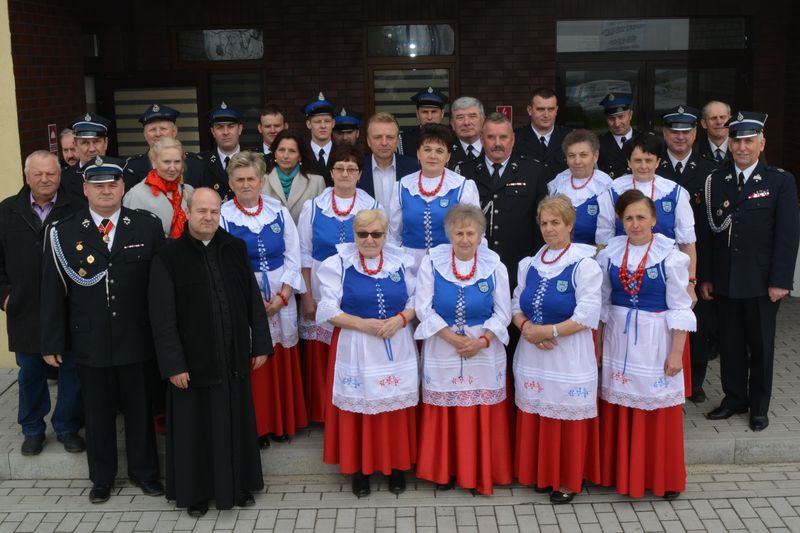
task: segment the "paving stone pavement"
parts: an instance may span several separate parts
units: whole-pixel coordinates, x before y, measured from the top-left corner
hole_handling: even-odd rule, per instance
[[[800,463],[758,465],[696,465],[689,467],[687,491],[673,502],[650,496],[635,500],[615,494],[613,490],[590,486],[569,505],[552,506],[546,497],[520,485],[497,488],[494,496],[474,496],[466,490],[437,491],[432,483],[413,481],[400,497],[387,491],[382,476],[374,476],[372,496],[358,500],[351,494],[346,476],[268,476],[266,492],[255,495],[255,507],[220,511],[212,509],[201,519],[192,518],[162,498],[149,498],[123,480],[108,503],[96,506],[88,502],[88,483],[84,480],[7,480],[0,482],[0,532],[203,531],[323,532],[340,533],[380,532],[602,532],[745,531],[800,531]]]

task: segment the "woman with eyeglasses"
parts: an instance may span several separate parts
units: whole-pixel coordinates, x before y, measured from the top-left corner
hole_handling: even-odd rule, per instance
[[[328,464],[338,464],[341,473],[352,474],[352,491],[358,498],[370,494],[370,475],[377,470],[388,476],[388,489],[397,495],[406,488],[405,471],[410,469],[416,457],[416,408],[419,393],[418,354],[409,323],[415,316],[413,307],[414,281],[408,269],[412,259],[399,248],[386,243],[387,220],[381,209],[361,210],[353,220],[355,243],[337,244],[335,255],[325,260],[317,271],[320,282],[321,297],[317,310],[317,320],[334,326],[327,377],[327,396],[323,460]]]
[[[400,179],[391,197],[389,209],[390,237],[394,243],[402,246],[414,259],[414,269],[418,267],[424,255],[433,247],[449,243],[444,227],[444,219],[449,209],[460,203],[473,205],[479,208],[479,195],[475,183],[446,168],[455,140],[452,129],[438,124],[426,124],[419,129],[417,156],[421,165],[421,170],[405,176]]]
[[[432,248],[419,266],[415,306],[420,322],[414,337],[423,341],[422,354],[423,366],[419,450],[416,477],[433,481],[439,490],[447,490],[457,485],[483,494],[492,494],[494,484],[510,484],[513,479],[509,419],[506,393],[507,361],[504,345],[509,341],[508,326],[511,320],[509,283],[507,270],[496,253],[480,243],[485,230],[486,220],[480,208],[469,205],[456,205],[450,209],[444,219],[444,227],[450,243]]]
[[[304,293],[306,287],[300,272],[300,248],[297,230],[288,210],[276,200],[260,193],[265,177],[265,164],[262,154],[243,150],[232,157],[226,168],[234,198],[221,205],[220,226],[231,234],[245,242],[250,262],[256,277],[268,319],[274,354],[263,366],[251,372],[251,385],[260,447],[268,448],[271,440],[284,442],[296,434],[297,430],[308,425],[303,388],[298,342],[297,307],[293,293]]]
[[[676,498],[685,487],[683,424],[684,382],[682,372],[682,354],[688,332],[696,330],[696,321],[686,289],[690,261],[688,256],[676,248],[675,241],[652,230],[657,223],[657,208],[649,197],[640,190],[630,190],[621,194],[615,205],[617,215],[624,225],[625,235],[613,237],[598,255],[597,260],[603,272],[602,293],[603,303],[597,337],[602,367],[600,385],[601,484],[605,486],[615,486],[618,493],[636,497],[643,497],[646,489],[666,499]]]
[[[330,156],[331,172],[334,185],[327,188],[318,196],[305,202],[298,221],[302,272],[308,290],[301,297],[300,337],[303,341],[302,349],[304,365],[304,388],[309,419],[313,422],[323,422],[325,415],[325,385],[329,347],[333,327],[325,321],[316,321],[317,306],[321,296],[318,269],[324,260],[336,254],[336,245],[353,242],[353,219],[361,210],[379,208],[377,201],[362,190],[355,188],[362,171],[363,157],[358,149],[348,144],[334,148]]]

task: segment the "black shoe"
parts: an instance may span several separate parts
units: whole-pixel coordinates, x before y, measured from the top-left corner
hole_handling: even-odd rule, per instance
[[[110,486],[104,485],[94,485],[89,494],[89,498],[90,502],[94,504],[103,503],[109,500],[110,496]]]
[[[576,494],[572,492],[552,491],[550,494],[550,499],[551,503],[556,504],[569,504],[573,499]]]
[[[188,507],[187,511],[189,516],[197,518],[203,517],[207,513],[208,509],[208,501],[204,501],[192,505]]]
[[[63,444],[65,451],[72,453],[81,453],[87,448],[84,439],[76,432],[66,432],[68,433],[63,433],[57,436],[57,440]]]
[[[534,486],[533,488],[534,492],[542,494],[549,494],[553,492],[551,486],[543,487]]]
[[[271,434],[273,435],[270,435],[271,440],[278,443],[284,443],[289,441],[289,437],[286,435],[277,435]]]
[[[254,497],[251,492],[246,491],[242,491],[238,497],[236,505],[239,507],[250,507],[255,505],[255,501]]]
[[[389,476],[388,483],[388,490],[394,494],[400,494],[406,491],[406,479],[403,471],[396,469],[392,469],[391,475]]]
[[[750,419],[749,425],[752,431],[756,432],[761,431],[768,427],[769,423],[769,419],[767,415],[761,416],[751,416]]]
[[[702,387],[696,387],[698,388],[693,388],[692,393],[690,400],[694,403],[702,403],[707,400],[707,396]]]
[[[679,497],[681,493],[677,491],[665,491],[664,496],[663,494],[663,499],[668,500],[673,500]]]
[[[142,493],[148,496],[160,496],[164,494],[164,488],[162,484],[159,480],[149,481],[145,481],[131,480],[131,483],[135,486],[139,487],[142,491]]]
[[[353,494],[359,498],[368,496],[371,493],[369,477],[359,472],[352,475],[352,490]]]
[[[447,491],[453,489],[455,486],[455,479],[451,477],[448,483],[442,484],[436,484],[436,489],[442,491]]]
[[[45,440],[45,434],[40,434],[38,435],[26,435],[22,444],[20,451],[23,456],[32,456],[40,454],[42,451]]]
[[[749,408],[745,407],[736,409],[732,409],[721,405],[709,412],[705,415],[706,419],[713,420],[720,420],[729,418],[735,414],[742,414],[747,412]]]
[[[259,448],[262,449],[268,449],[270,446],[270,440],[268,435],[263,435],[258,438]]]

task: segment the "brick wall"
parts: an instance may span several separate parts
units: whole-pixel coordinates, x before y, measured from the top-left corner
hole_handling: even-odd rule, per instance
[[[83,99],[82,63],[75,33],[88,17],[103,21],[100,42],[103,56],[97,67],[98,80],[107,79],[105,90],[99,90],[100,110],[111,110],[109,84],[163,84],[164,79],[198,84],[203,99],[206,70],[173,68],[170,31],[191,21],[198,26],[251,25],[265,29],[265,60],[251,67],[263,71],[264,98],[285,108],[291,123],[302,128],[301,107],[321,90],[330,100],[354,113],[367,114],[368,69],[365,63],[365,22],[447,21],[456,23],[459,55],[456,65],[456,96],[467,93],[480,99],[491,109],[498,104],[513,104],[517,126],[527,121],[524,108],[530,90],[539,85],[556,85],[555,28],[558,19],[693,16],[751,16],[753,32],[753,108],[770,113],[768,157],[778,164],[785,156],[790,170],[800,157],[800,141],[785,138],[783,111],[793,117],[800,113],[794,91],[784,90],[798,81],[798,45],[788,40],[788,9],[785,2],[777,2],[767,11],[750,2],[735,0],[722,4],[680,0],[669,3],[643,4],[620,0],[565,0],[557,2],[505,0],[490,3],[473,0],[395,0],[342,3],[280,0],[275,2],[187,0],[130,2],[115,0],[97,6],[89,15],[68,12],[53,0],[11,0],[10,11],[24,152],[44,136],[44,125],[53,118],[60,124],[81,110]]]
[[[47,124],[56,123],[59,130],[69,125],[74,117],[85,109],[83,62],[80,47],[80,24],[75,16],[77,5],[64,2],[41,0],[9,0],[9,13],[21,146],[22,157],[35,149],[48,149]]]

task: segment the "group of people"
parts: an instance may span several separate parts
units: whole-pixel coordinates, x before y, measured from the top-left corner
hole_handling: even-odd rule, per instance
[[[208,113],[215,150],[190,155],[177,139],[177,110],[153,104],[140,117],[150,152],[124,161],[106,156],[110,121],[90,112],[78,117],[71,129],[78,160],[62,172],[55,154],[38,150],[25,159],[25,187],[0,205],[0,300],[8,318],[9,344],[19,363],[21,453],[34,456],[43,450],[48,399],[46,365],[58,368],[59,389],[52,427],[68,452],[87,451],[94,503],[108,501],[117,471],[116,414],[124,414],[128,477],[148,495],[163,495],[200,517],[213,499],[218,509],[252,505],[263,484],[259,448],[286,441],[311,422],[324,423],[324,460],[352,477],[353,494],[369,495],[371,474],[382,472],[392,493],[405,490],[408,469],[445,491],[457,485],[484,494],[515,479],[549,495],[552,503],[569,503],[586,482],[615,487],[621,494],[675,497],[685,488],[682,405],[686,396],[703,402],[706,361],[719,346],[725,399],[707,417],[721,419],[749,410],[752,430],[767,428],[776,309],[791,287],[799,233],[794,176],[762,162],[765,115],[743,111],[732,117],[724,104],[712,101],[702,112],[680,105],[663,115],[663,137],[631,131],[632,95],[609,94],[602,100],[610,130],[604,135],[556,126],[557,98],[548,88],[534,91],[527,109],[532,123],[515,131],[505,114],[486,114],[478,99],[462,96],[450,105],[451,128],[441,125],[448,98],[431,87],[414,96],[421,125],[401,132],[392,114],[376,113],[366,123],[367,156],[358,145],[360,123],[320,96],[304,108],[310,140],[287,125],[280,110],[268,105],[259,117],[264,146],[241,150],[242,114],[224,103]],[[166,414],[166,491],[160,481],[152,417]],[[695,144],[698,121],[708,130],[707,151]]]

